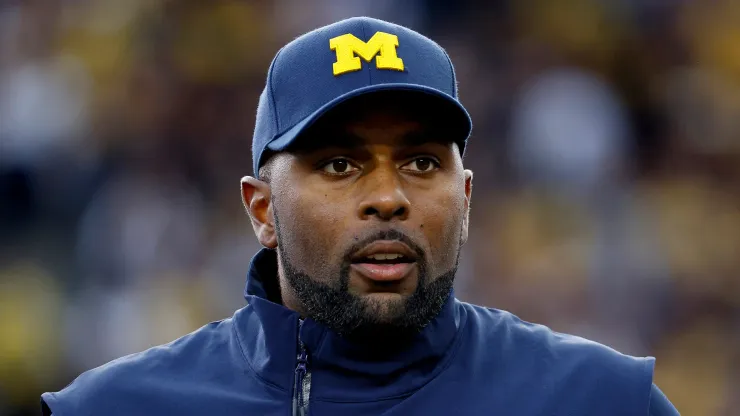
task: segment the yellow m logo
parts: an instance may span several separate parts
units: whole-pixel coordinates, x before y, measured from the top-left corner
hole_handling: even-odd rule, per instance
[[[360,57],[369,62],[376,56],[376,65],[378,69],[388,69],[401,71],[405,70],[403,60],[398,57],[396,51],[398,44],[398,36],[382,32],[376,32],[366,43],[351,34],[346,34],[330,39],[330,49],[336,52],[337,61],[333,65],[333,73],[335,76],[350,72],[356,71],[361,69],[362,65]]]

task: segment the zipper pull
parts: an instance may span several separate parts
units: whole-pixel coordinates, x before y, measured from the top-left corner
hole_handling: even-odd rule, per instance
[[[308,405],[307,401],[308,397],[306,397],[310,388],[310,378],[308,377],[308,354],[304,344],[303,343],[300,338],[300,333],[303,323],[303,319],[299,319],[299,325],[298,338],[299,350],[295,372],[294,383],[293,408],[293,416],[305,416]]]
[[[299,354],[298,363],[295,370],[294,396],[293,403],[293,414],[299,416],[304,415],[305,404],[305,400],[303,392],[303,387],[305,376],[307,372],[307,364],[305,358],[305,353]]]

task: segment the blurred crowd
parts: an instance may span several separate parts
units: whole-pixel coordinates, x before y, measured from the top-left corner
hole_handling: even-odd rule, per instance
[[[475,173],[471,238],[463,250],[456,291],[460,299],[514,312],[522,318],[603,342],[629,354],[657,356],[656,381],[684,415],[740,415],[740,47],[740,2],[729,0],[478,0],[312,0],[4,0],[0,2],[0,415],[37,414],[39,393],[64,387],[76,374],[117,357],[168,341],[240,309],[249,259],[259,248],[239,199],[238,180],[251,172],[250,145],[256,106],[270,60],[281,45],[308,30],[352,15],[368,15],[407,25],[437,40],[450,54],[456,66],[462,98],[475,123],[465,162]]]

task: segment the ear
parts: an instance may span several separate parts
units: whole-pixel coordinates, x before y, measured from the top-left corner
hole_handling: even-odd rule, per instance
[[[467,242],[468,238],[469,223],[470,213],[470,205],[471,201],[472,189],[473,171],[465,169],[464,172],[465,183],[464,187],[465,197],[465,208],[462,228],[461,243],[464,244]]]
[[[275,231],[273,209],[271,202],[271,190],[269,184],[249,176],[244,176],[241,181],[241,190],[243,203],[250,218],[255,233],[260,243],[265,247],[273,249],[277,247],[277,235]]]

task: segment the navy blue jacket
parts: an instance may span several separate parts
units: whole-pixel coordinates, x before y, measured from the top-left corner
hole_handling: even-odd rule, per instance
[[[392,357],[370,358],[363,346],[350,344],[327,328],[267,299],[269,287],[276,278],[276,253],[263,249],[252,261],[246,292],[247,306],[237,311],[231,318],[208,325],[169,344],[115,360],[81,375],[61,392],[42,394],[43,413],[58,416],[117,415],[240,415],[476,415],[601,415],[674,415],[678,413],[652,382],[654,358],[632,358],[599,344],[575,337],[556,333],[542,326],[526,323],[507,312],[459,302],[452,294],[439,316],[418,336],[413,345]]]

